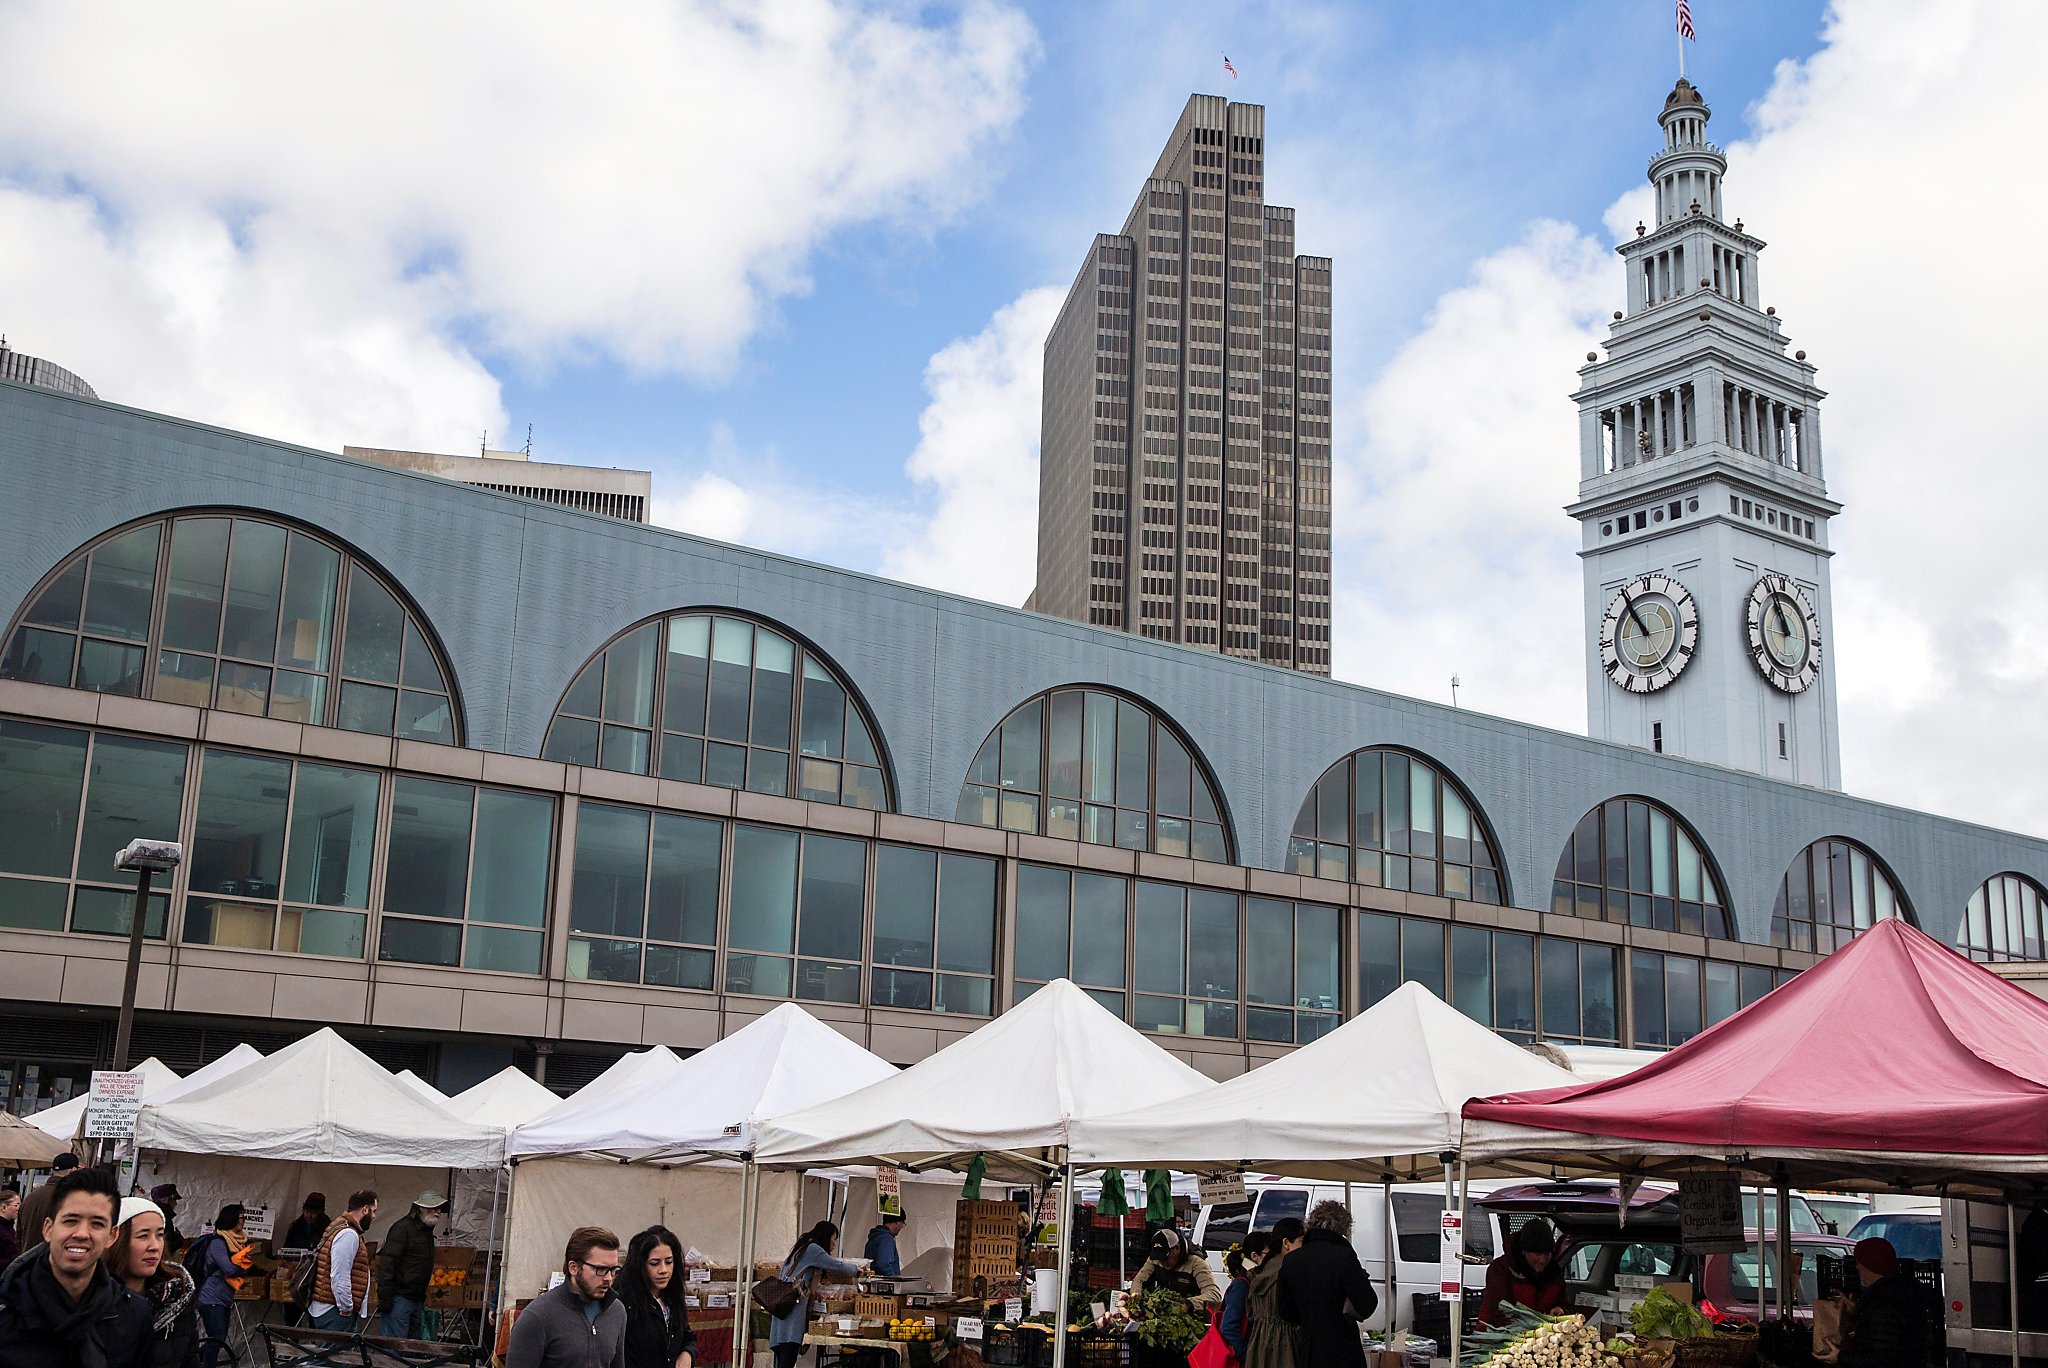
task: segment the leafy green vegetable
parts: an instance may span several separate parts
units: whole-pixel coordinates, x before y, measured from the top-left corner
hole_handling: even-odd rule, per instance
[[[1714,1333],[1711,1323],[1695,1308],[1671,1296],[1661,1288],[1652,1290],[1630,1313],[1631,1328],[1637,1335],[1650,1338],[1685,1339],[1707,1337]]]
[[[1207,1332],[1207,1320],[1197,1320],[1188,1299],[1168,1289],[1156,1288],[1146,1292],[1138,1302],[1142,1318],[1136,1322],[1138,1338],[1150,1347],[1184,1355],[1192,1350]]]

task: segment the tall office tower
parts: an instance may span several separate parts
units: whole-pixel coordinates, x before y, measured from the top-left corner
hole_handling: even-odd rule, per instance
[[[1805,350],[1791,352],[1777,311],[1762,304],[1757,263],[1766,244],[1722,207],[1726,157],[1706,136],[1710,112],[1698,90],[1681,77],[1659,113],[1664,143],[1647,167],[1656,195],[1655,219],[1622,244],[1628,307],[1615,315],[1602,361],[1593,353],[1580,371],[1581,484],[1570,514],[1582,522],[1589,731],[1594,736],[1828,789],[1841,786],[1832,632],[1830,523],[1843,506],[1829,497],[1823,473],[1819,389]]]
[[[1330,673],[1331,262],[1295,253],[1294,210],[1264,203],[1264,107],[1193,96],[1118,235],[1097,235],[1048,339],[1045,352],[1037,586],[1027,606],[1042,612],[1322,675]]]

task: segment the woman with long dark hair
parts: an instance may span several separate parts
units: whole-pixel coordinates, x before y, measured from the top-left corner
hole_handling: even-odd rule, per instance
[[[162,1208],[149,1198],[128,1197],[119,1204],[119,1232],[106,1258],[106,1266],[122,1285],[148,1302],[151,1316],[148,1368],[198,1368],[201,1331],[192,1279],[180,1265],[165,1261],[168,1223]]]
[[[861,1265],[834,1257],[840,1231],[831,1221],[820,1221],[798,1239],[781,1267],[779,1277],[797,1285],[800,1295],[797,1304],[784,1316],[771,1321],[769,1340],[776,1368],[792,1368],[802,1352],[815,1287],[821,1275],[830,1275],[844,1281],[858,1277]]]
[[[618,1286],[618,1295],[628,1314],[623,1348],[625,1368],[693,1368],[696,1338],[690,1326],[686,1307],[682,1247],[678,1238],[664,1226],[653,1226],[635,1235],[629,1245]]]

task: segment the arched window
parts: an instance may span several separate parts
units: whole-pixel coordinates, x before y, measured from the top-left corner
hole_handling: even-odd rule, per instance
[[[686,612],[638,624],[617,637],[583,667],[557,707],[543,750],[543,759],[881,811],[889,810],[889,788],[870,719],[835,669],[809,648],[766,624],[732,613]]]
[[[119,529],[78,552],[47,580],[16,621],[0,660],[0,676],[444,744],[461,744],[461,729],[444,665],[422,620],[376,569],[341,547],[307,530],[265,518],[224,513],[180,513]]]
[[[1565,844],[1554,876],[1553,909],[1554,913],[1732,939],[1727,902],[1709,856],[1685,822],[1665,806],[1644,798],[1615,798],[1589,810]]]
[[[1772,912],[1772,943],[1776,946],[1825,954],[1847,943],[1856,933],[1887,917],[1902,916],[1911,921],[1911,913],[1888,872],[1871,852],[1854,842],[1838,837],[1815,842],[1795,857],[1783,880]]]
[[[2023,875],[2004,872],[1989,879],[1969,898],[1957,940],[1970,958],[1980,961],[2040,960],[2044,954],[2044,904],[2048,898],[2038,883]]]
[[[1311,789],[1298,814],[1289,847],[1289,867],[1294,873],[1499,905],[1505,902],[1502,880],[1484,818],[1455,778],[1423,758],[1390,747],[1361,749],[1330,767]]]
[[[1097,688],[1063,688],[1038,696],[1015,709],[985,741],[970,769],[955,815],[960,822],[1217,862],[1230,862],[1231,849],[1214,786],[1205,767],[1169,723],[1138,702]]]

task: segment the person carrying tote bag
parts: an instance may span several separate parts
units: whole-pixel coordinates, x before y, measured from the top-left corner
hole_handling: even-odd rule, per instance
[[[861,1265],[833,1257],[840,1231],[833,1222],[821,1221],[800,1237],[780,1268],[778,1281],[793,1287],[798,1296],[785,1313],[771,1316],[769,1341],[776,1368],[792,1368],[802,1352],[810,1314],[812,1293],[819,1274],[828,1274],[846,1281],[860,1276]]]

